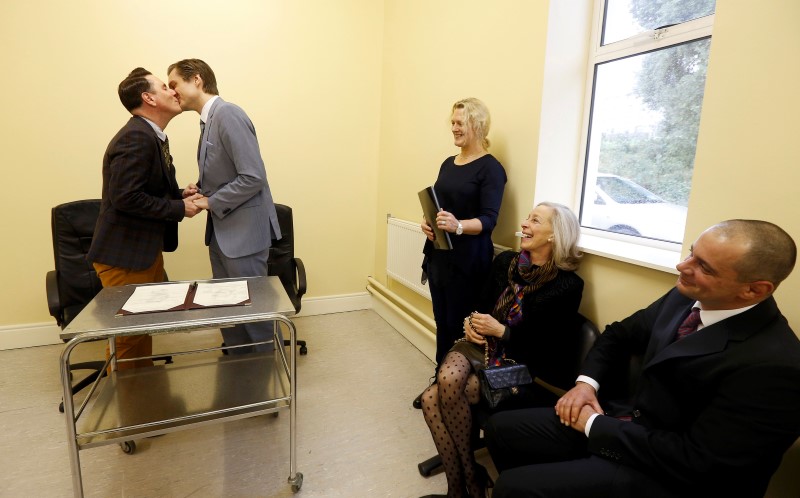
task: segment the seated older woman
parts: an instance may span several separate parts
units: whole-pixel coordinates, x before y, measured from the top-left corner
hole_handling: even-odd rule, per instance
[[[480,402],[480,391],[475,369],[484,367],[487,350],[490,364],[501,358],[512,359],[527,366],[531,374],[550,381],[572,375],[574,351],[566,347],[565,335],[575,321],[583,289],[583,280],[575,274],[581,255],[577,247],[580,223],[568,207],[554,203],[544,202],[537,205],[522,224],[521,252],[507,251],[497,256],[493,262],[492,272],[483,294],[479,310],[464,319],[464,336],[446,355],[438,372],[437,381],[424,392],[422,398],[423,413],[446,472],[449,497],[485,497],[488,480],[486,470],[475,462],[470,438],[472,422],[470,406]],[[526,395],[514,401],[514,408],[526,406],[553,406],[558,399],[555,395],[534,384]],[[503,410],[511,407],[500,405]]]

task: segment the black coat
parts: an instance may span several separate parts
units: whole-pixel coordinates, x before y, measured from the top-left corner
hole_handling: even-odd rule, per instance
[[[583,281],[575,272],[558,270],[557,276],[534,292],[527,293],[522,299],[522,320],[517,324],[511,327],[510,341],[505,345],[506,356],[520,363],[526,364],[533,377],[539,377],[550,384],[567,389],[575,385],[575,352],[579,335],[577,316],[584,285]],[[481,295],[478,312],[491,313],[500,295],[508,285],[508,271],[509,265],[516,252],[506,251],[494,259],[489,280]]]
[[[631,354],[643,355],[642,372],[629,414],[633,415],[631,423],[609,416],[599,416],[594,420],[589,436],[589,449],[592,453],[644,471],[648,475],[661,478],[667,486],[676,486],[684,496],[717,496],[762,497],[784,451],[800,436],[800,343],[771,297],[749,310],[711,325],[675,343],[675,332],[694,302],[673,289],[659,300],[628,318],[608,326],[588,356],[581,373],[599,381],[601,396],[604,391],[604,381],[615,366],[628,361]]]

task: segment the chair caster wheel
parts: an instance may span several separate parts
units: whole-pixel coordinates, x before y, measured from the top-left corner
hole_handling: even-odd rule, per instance
[[[135,441],[130,440],[132,441],[125,441],[119,444],[122,451],[126,454],[127,454],[131,455],[135,453],[136,449],[136,445]]]
[[[299,350],[300,355],[307,355],[308,351],[307,347],[305,346],[301,346]]]

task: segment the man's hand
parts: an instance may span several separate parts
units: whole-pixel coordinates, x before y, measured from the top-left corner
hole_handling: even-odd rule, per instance
[[[555,406],[555,410],[562,423],[567,426],[573,426],[577,429],[579,423],[579,419],[582,420],[582,427],[584,427],[587,419],[593,413],[604,413],[598,402],[594,388],[590,385],[583,382],[578,382],[576,386],[559,399]],[[587,413],[584,409],[591,410]]]
[[[190,218],[194,216],[203,210],[201,206],[197,204],[197,201],[205,200],[205,197],[200,194],[194,194],[194,195],[187,197],[183,199],[185,211],[185,217]]]
[[[585,433],[585,428],[587,423],[590,416],[596,413],[602,415],[604,412],[598,412],[590,405],[584,405],[579,414],[576,422],[570,425],[572,428],[580,432]]]
[[[196,184],[192,183],[191,183],[183,190],[182,197],[185,198],[190,197],[198,193],[198,188]]]
[[[194,204],[200,208],[205,210],[209,209],[208,198],[201,195],[200,196],[194,200]]]

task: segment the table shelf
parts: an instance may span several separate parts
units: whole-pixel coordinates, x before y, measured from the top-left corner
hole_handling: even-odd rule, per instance
[[[251,353],[243,355],[230,355],[178,364],[158,365],[151,367],[113,372],[102,382],[93,398],[87,405],[86,413],[78,419],[76,439],[79,447],[83,449],[159,435],[200,426],[270,413],[289,408],[290,400],[290,378],[276,354]]]

